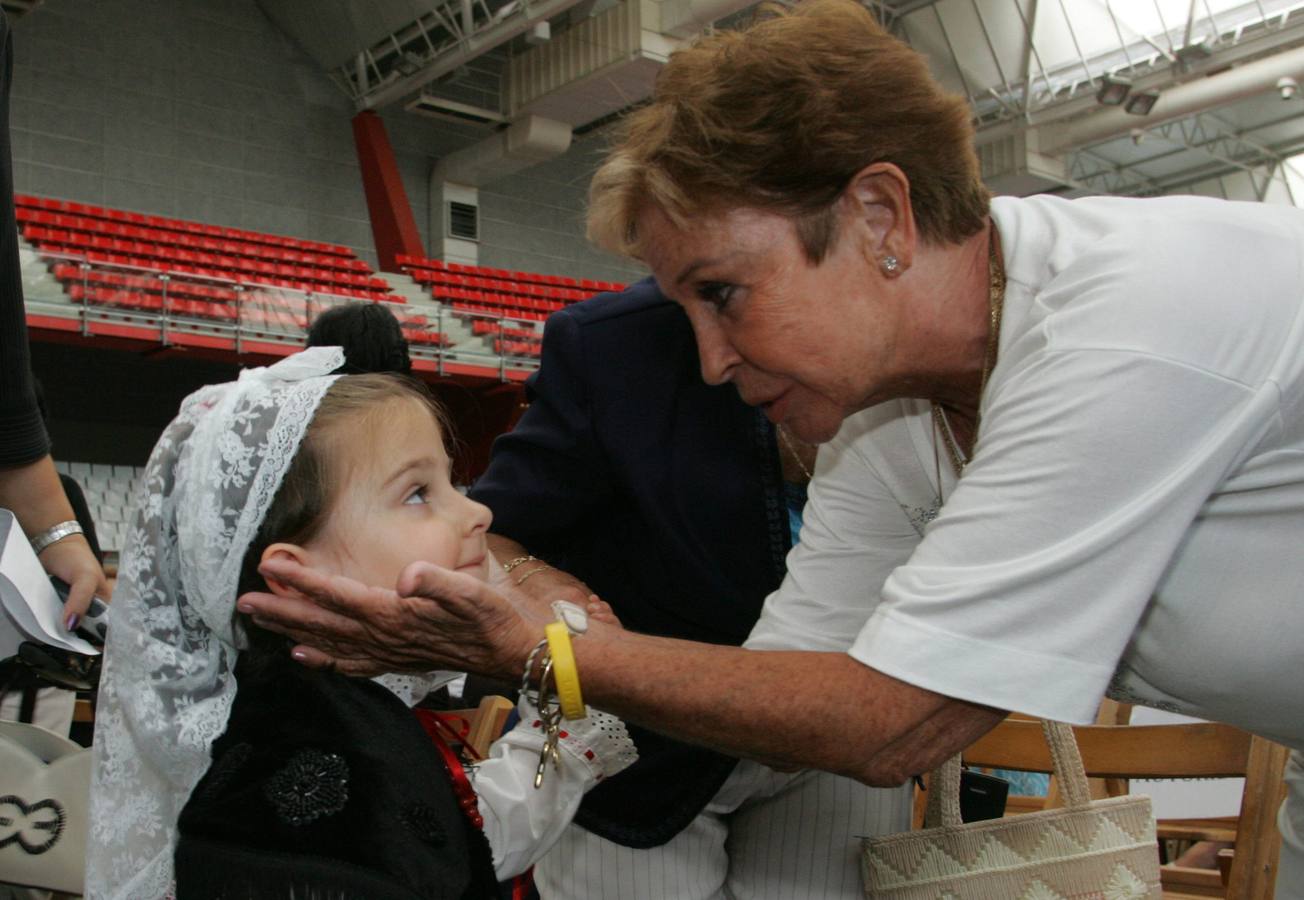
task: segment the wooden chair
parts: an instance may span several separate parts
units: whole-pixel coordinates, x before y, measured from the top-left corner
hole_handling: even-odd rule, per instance
[[[1285,792],[1282,777],[1288,749],[1225,724],[1200,723],[1176,725],[1093,725],[1073,728],[1088,776],[1101,779],[1245,777],[1245,786],[1234,834],[1223,832],[1237,844],[1224,882],[1217,871],[1164,866],[1162,870],[1165,898],[1224,897],[1228,900],[1271,900],[1281,840],[1274,821]],[[1050,757],[1039,722],[1009,717],[963,752],[966,765],[1040,772],[1052,772]],[[1191,831],[1190,822],[1176,826]]]
[[[1006,815],[1032,812],[1059,807],[1063,805],[1059,787],[1052,773],[1046,794],[1034,795],[1009,794],[1006,804]],[[1095,724],[1102,725],[1126,725],[1130,720],[1132,706],[1105,698],[1098,709]],[[1092,799],[1099,799],[1126,794],[1128,790],[1127,779],[1112,779],[1088,778],[1088,786]],[[926,792],[917,790],[914,801],[913,829],[922,828],[927,801]],[[1009,719],[1037,722],[1041,720],[1018,713],[1009,713]],[[975,767],[989,772],[996,767]]]

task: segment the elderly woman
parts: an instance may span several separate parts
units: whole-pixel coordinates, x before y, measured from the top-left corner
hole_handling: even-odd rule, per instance
[[[676,736],[777,765],[819,767],[893,785],[965,746],[1011,711],[1087,723],[1103,693],[1232,723],[1292,746],[1280,896],[1304,896],[1304,601],[1304,212],[1195,198],[988,199],[978,175],[967,109],[940,91],[920,59],[850,0],[815,0],[737,33],[719,33],[671,57],[651,104],[631,117],[627,135],[593,179],[590,226],[597,241],[643,259],[692,321],[707,382],[733,382],[743,398],[821,449],[801,542],[744,650],[704,646],[594,627],[574,644],[587,701]],[[498,592],[420,564],[401,577],[402,616],[356,585],[281,566],[272,571],[317,602],[245,598],[258,617],[300,639],[299,659],[355,672],[454,665],[507,677],[519,672],[541,629]]]

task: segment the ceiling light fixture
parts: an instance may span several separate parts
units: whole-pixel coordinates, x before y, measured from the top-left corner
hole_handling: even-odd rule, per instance
[[[1101,85],[1096,94],[1096,99],[1100,104],[1108,106],[1117,106],[1123,104],[1131,89],[1131,83],[1128,79],[1114,75],[1104,75],[1101,79]]]
[[[1149,115],[1160,96],[1158,91],[1151,90],[1131,94],[1125,105],[1125,111],[1130,114],[1140,116]]]

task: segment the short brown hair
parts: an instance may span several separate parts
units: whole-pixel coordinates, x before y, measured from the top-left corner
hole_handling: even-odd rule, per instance
[[[980,178],[970,112],[963,98],[946,94],[928,71],[924,58],[880,26],[866,9],[852,0],[805,0],[790,11],[768,6],[745,31],[720,31],[673,55],[658,77],[652,103],[628,117],[621,141],[596,173],[590,186],[589,239],[609,250],[638,257],[640,250],[634,219],[648,206],[658,208],[680,226],[694,214],[723,207],[750,207],[775,211],[793,217],[807,257],[819,263],[836,233],[835,204],[855,174],[875,161],[895,163],[909,178],[912,208],[923,240],[935,243],[958,242],[983,228],[990,196]]]

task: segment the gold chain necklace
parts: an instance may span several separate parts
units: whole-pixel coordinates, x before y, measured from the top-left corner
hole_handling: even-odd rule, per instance
[[[1006,277],[1000,250],[999,234],[991,221],[988,258],[989,268],[989,333],[980,383],[978,402],[979,406],[998,353],[1000,328],[1002,320]],[[936,435],[940,435],[957,476],[962,474],[967,462],[958,445],[945,412],[935,400],[931,405],[931,410],[934,429],[934,452],[939,507],[942,503],[940,461]],[[973,432],[976,441],[981,417],[976,411]]]
[[[781,424],[775,427],[780,439],[795,461],[809,483],[813,478],[812,470],[807,467],[790,438],[785,427]]]

